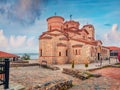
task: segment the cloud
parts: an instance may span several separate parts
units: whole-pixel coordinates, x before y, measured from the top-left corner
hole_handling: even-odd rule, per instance
[[[104,35],[103,42],[107,45],[120,45],[120,31],[118,31],[118,24],[113,24],[112,29],[111,28],[110,32],[108,32],[105,34]]]
[[[27,39],[26,43],[28,47],[36,46],[35,45],[35,37],[31,37]]]
[[[16,52],[14,53],[18,52],[17,53],[21,52],[25,53],[23,52],[38,52],[38,39],[32,36],[33,37],[28,37],[24,35],[24,36],[19,35],[17,36],[11,35],[8,37],[5,36],[3,30],[0,30],[0,50],[6,51],[9,52]]]
[[[11,46],[15,48],[23,47],[21,46],[24,45],[24,44],[26,40],[26,36],[20,36],[14,37],[16,36],[10,36],[10,37],[9,41]]]
[[[0,30],[0,48],[6,48],[8,44],[8,40],[4,35],[3,30]]]
[[[28,24],[27,25],[34,23],[36,19],[39,19],[43,10],[46,10],[44,9],[48,2],[48,0],[0,0],[0,17],[5,19],[8,20],[9,23],[18,23],[24,25]]]

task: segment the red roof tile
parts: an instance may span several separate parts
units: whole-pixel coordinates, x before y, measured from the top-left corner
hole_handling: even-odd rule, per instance
[[[57,46],[62,46],[66,47],[66,44],[62,43],[58,43]]]
[[[95,41],[93,42],[88,41],[80,39],[75,39],[71,38],[71,40],[73,40],[85,43],[86,44],[88,44],[96,46],[97,45]]]
[[[74,45],[72,45],[73,48],[78,47],[82,47],[84,45],[78,44]]]
[[[116,50],[120,51],[120,47],[113,46],[109,46],[107,47],[111,50]]]
[[[15,57],[19,58],[20,57],[14,54],[6,53],[7,52],[0,51],[0,58],[11,58]]]

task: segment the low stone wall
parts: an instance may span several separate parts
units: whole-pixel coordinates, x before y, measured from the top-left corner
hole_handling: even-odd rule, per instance
[[[46,65],[42,64],[44,65],[40,65],[41,67],[53,70],[60,70],[60,68],[52,65]]]
[[[16,61],[12,61],[11,63],[29,63],[29,61],[25,60],[20,60]]]
[[[39,64],[37,63],[30,64],[28,63],[12,63],[11,62],[10,67],[21,67],[34,66],[39,66]]]
[[[73,75],[71,76],[76,77],[82,80],[83,80],[87,79],[91,77],[100,77],[102,75],[98,74],[94,74],[90,72],[82,70],[78,70],[72,69],[63,68],[63,73],[70,75]]]
[[[72,87],[72,80],[56,80],[48,82],[47,82],[43,84],[36,85],[36,86],[31,89],[34,90],[66,90]]]

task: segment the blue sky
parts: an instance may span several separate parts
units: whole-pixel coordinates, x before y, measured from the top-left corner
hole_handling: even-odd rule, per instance
[[[71,14],[73,20],[79,21],[80,25],[80,29],[83,25],[87,24],[93,24],[95,28],[96,39],[98,39],[102,40],[104,46],[120,46],[120,29],[118,28],[120,25],[120,1],[118,0],[0,0],[0,50],[1,50],[14,53],[25,52],[38,52],[39,44],[38,38],[41,33],[47,30],[47,24],[46,19],[51,16],[53,16],[56,12],[56,15],[61,16],[65,18],[65,20],[69,20]]]

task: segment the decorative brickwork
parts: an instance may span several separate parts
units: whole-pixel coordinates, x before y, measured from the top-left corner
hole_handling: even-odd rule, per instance
[[[41,35],[40,34],[39,41],[39,47],[40,53],[39,57],[40,63],[42,60],[46,60],[49,64],[61,64],[70,63],[74,60],[75,63],[84,63],[85,58],[87,57],[91,58],[89,60],[89,62],[93,62],[93,61],[97,60],[98,56],[98,53],[100,53],[100,58],[104,59],[109,57],[109,49],[105,47],[102,46],[102,42],[99,40],[95,40],[95,31],[94,26],[90,24],[86,25],[84,25],[80,30],[80,23],[76,21],[73,20],[67,21],[64,22],[64,18],[60,16],[52,16],[47,19],[48,25],[48,30]],[[97,50],[100,46],[101,47],[99,51]],[[66,51],[67,49],[67,53],[66,55]],[[42,49],[42,53],[41,51]]]

